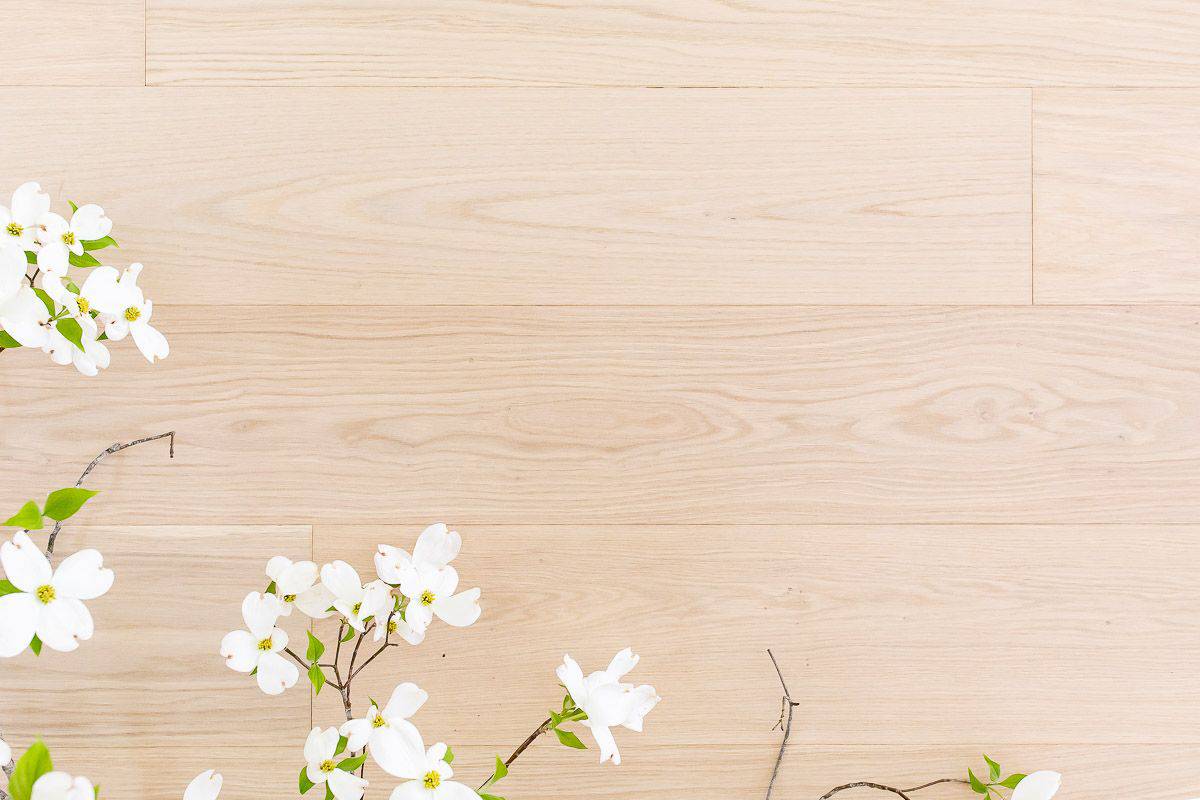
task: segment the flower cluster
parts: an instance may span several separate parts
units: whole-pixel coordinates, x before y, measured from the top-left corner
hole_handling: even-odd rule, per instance
[[[313,728],[304,744],[298,783],[302,794],[320,785],[327,800],[361,800],[370,784],[363,775],[368,758],[389,775],[401,780],[389,797],[395,800],[503,800],[482,791],[507,775],[509,766],[524,750],[528,742],[507,760],[497,759],[492,775],[477,790],[454,780],[453,751],[442,741],[429,746],[411,719],[429,700],[428,694],[413,682],[398,684],[382,708],[372,700],[358,716],[353,712],[352,687],[356,676],[388,648],[398,646],[393,635],[413,645],[421,644],[435,619],[455,627],[468,627],[481,616],[479,588],[458,592],[459,575],[451,563],[461,551],[461,536],[443,524],[434,524],[422,531],[412,552],[382,544],[373,557],[377,578],[365,583],[353,566],[341,560],[323,565],[276,556],[265,565],[269,583],[264,592],[252,591],[243,599],[242,616],[246,628],[226,634],[219,649],[229,668],[253,675],[261,691],[276,696],[297,683],[303,668],[317,693],[328,684],[339,691],[347,721],[339,726]],[[600,749],[600,762],[621,763],[612,728],[623,727],[640,732],[645,715],[660,701],[653,687],[622,682],[639,660],[628,648],[616,655],[607,669],[586,676],[569,654],[557,672],[568,694],[529,740],[552,731],[563,745],[583,750],[587,746],[564,725],[577,722],[589,729]],[[339,631],[332,659],[326,657],[326,644],[308,630],[304,657],[289,647],[290,636],[277,625],[295,609],[314,619],[337,618]],[[369,636],[379,647],[359,663],[360,646]]]
[[[1029,774],[1014,773],[1002,779],[1002,771],[1000,765],[985,754],[983,757],[988,767],[988,776],[986,780],[980,778],[969,768],[967,782],[973,792],[981,795],[988,800],[1005,800],[999,789],[1003,788],[1013,790],[1008,800],[1051,800],[1057,793],[1061,785],[1062,777],[1060,773],[1046,770],[1034,772]]]
[[[137,283],[143,265],[134,262],[122,272],[97,260],[95,252],[118,245],[111,236],[112,223],[99,205],[73,206],[70,221],[50,210],[51,199],[36,182],[26,182],[13,193],[10,207],[0,206],[0,350],[22,347],[41,350],[59,365],[73,364],[83,375],[93,376],[110,364],[110,354],[105,343],[131,337],[142,355],[152,363],[169,355],[167,339],[151,325],[153,306]],[[81,288],[72,278],[71,268],[92,269]]]

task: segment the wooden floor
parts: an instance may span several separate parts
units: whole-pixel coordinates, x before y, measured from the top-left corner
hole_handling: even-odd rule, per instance
[[[79,653],[0,663],[0,725],[20,744],[44,735],[63,767],[91,775],[110,798],[177,797],[189,777],[212,766],[226,773],[225,800],[293,797],[305,731],[340,718],[328,695],[268,698],[222,665],[216,649],[271,554],[368,564],[378,542],[409,546],[425,522],[447,520],[465,535],[460,573],[485,590],[482,622],[398,653],[371,679],[371,695],[414,679],[434,694],[421,728],[453,744],[458,774],[482,779],[495,752],[510,752],[559,696],[552,668],[568,649],[590,667],[630,644],[665,699],[641,735],[619,736],[625,765],[597,769],[594,756],[540,743],[517,764],[503,794],[515,800],[758,800],[773,764],[780,691],[764,649],[774,648],[801,703],[779,797],[804,800],[851,779],[909,785],[980,764],[983,751],[1015,769],[1063,771],[1063,799],[1179,800],[1200,795],[1200,691],[1200,6],[1190,0],[823,0],[560,2],[509,0],[114,0],[104,3],[7,0],[0,58],[0,193],[35,178],[59,200],[101,202],[115,221],[121,261],[139,260],[173,355],[155,368],[124,347],[105,376],[89,381],[24,351],[0,355],[0,508],[68,483],[108,443],[176,428],[177,459],[152,445],[117,456],[92,477],[101,490],[61,547],[100,546],[119,573],[115,590],[93,605],[99,632]],[[954,786],[922,798],[964,800],[975,795]]]

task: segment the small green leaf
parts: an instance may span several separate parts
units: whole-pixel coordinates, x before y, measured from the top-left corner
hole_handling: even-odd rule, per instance
[[[315,784],[308,777],[306,773],[307,767],[302,767],[299,774],[299,790],[301,794],[307,793]]]
[[[988,793],[987,787],[976,777],[970,769],[968,769],[969,781],[970,786],[973,791],[979,794],[987,795]]]
[[[30,251],[26,251],[26,259],[28,264],[37,264],[37,253]]]
[[[9,349],[16,349],[21,347],[22,345],[18,342],[9,334],[6,331],[0,330],[0,348]]]
[[[42,650],[43,644],[39,637],[35,635],[31,641],[30,646],[31,651],[33,652],[35,656],[39,656]]]
[[[310,662],[314,662],[318,661],[325,651],[325,647],[323,643],[309,631],[307,632],[308,646],[306,656]]]
[[[347,630],[345,634],[341,640],[343,643],[349,641],[354,638],[357,632],[353,627],[347,625]]]
[[[6,579],[0,579],[0,596],[16,593],[21,591]]]
[[[358,756],[350,758],[344,759],[337,764],[337,768],[349,772],[355,772],[364,764],[368,754],[364,752]]]
[[[22,756],[16,763],[14,770],[9,779],[9,793],[14,800],[31,800],[33,786],[41,776],[53,771],[53,765],[48,749],[40,740],[34,743]]]
[[[72,210],[72,214],[78,211],[78,207],[77,204],[70,200],[68,200],[68,202]]]
[[[508,768],[502,760],[497,755],[496,760],[496,766],[492,776],[488,782],[490,784],[498,782],[506,776],[509,772]]]
[[[325,800],[335,800],[335,796],[330,786],[328,781],[326,781],[325,786]]]
[[[452,750],[448,745],[447,747],[443,759],[447,764],[451,764],[454,760],[454,755]]]
[[[314,692],[317,696],[327,681],[322,669],[317,665],[313,663],[308,672],[308,676],[314,688]]]
[[[505,800],[505,798],[498,796],[486,793],[482,793],[478,796],[483,800]]]
[[[54,491],[48,496],[45,507],[44,515],[58,521],[63,521],[69,518],[79,511],[82,506],[99,492],[81,488],[66,488]],[[75,323],[77,328],[79,323]]]
[[[82,327],[76,319],[69,317],[64,317],[56,322],[56,328],[61,335],[82,352],[85,348],[82,339]]]
[[[276,593],[277,587],[276,582],[272,580],[267,586],[265,590],[265,594],[272,594]]]
[[[576,749],[587,749],[586,745],[572,732],[555,728],[554,732],[562,745]]]
[[[100,239],[87,241],[82,241],[83,249],[88,252],[103,249],[109,247],[119,247],[118,243],[110,236],[106,236]]]
[[[43,526],[42,514],[37,505],[34,501],[29,501],[12,517],[3,524],[6,526],[17,527],[29,530],[40,530]]]
[[[1014,773],[1006,778],[998,784],[1003,787],[1012,789],[1016,787],[1027,775],[1019,773]]]
[[[995,782],[1000,776],[1001,770],[1000,765],[985,754],[982,755],[989,768],[989,782]]]
[[[89,268],[98,266],[102,263],[89,253],[85,251],[81,256],[71,252],[69,256],[69,261],[71,265],[81,268]]]
[[[346,749],[348,742],[348,738],[344,736],[340,736],[337,746],[335,750],[335,755],[342,753]]]
[[[53,299],[42,289],[36,287],[33,291],[38,297],[46,308],[48,313],[52,316],[55,314],[55,305]]]

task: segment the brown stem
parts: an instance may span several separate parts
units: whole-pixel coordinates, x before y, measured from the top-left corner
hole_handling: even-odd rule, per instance
[[[767,652],[773,664],[783,691],[781,715],[775,726],[783,729],[783,736],[766,793],[766,800],[770,800],[791,733],[794,709],[799,704],[792,699],[778,663],[772,651],[768,648]],[[840,792],[854,788],[871,788],[891,793],[905,800],[911,800],[909,794],[940,784],[950,783],[969,784],[968,780],[951,778],[940,778],[915,787],[903,789],[867,781],[858,781],[837,786],[821,796],[820,800],[827,800]]]
[[[548,718],[531,733],[504,762],[505,766],[509,766],[537,739],[550,730],[553,724],[553,720]],[[477,792],[482,791],[491,781],[490,776],[485,782],[478,787]]]
[[[175,431],[164,433],[139,439],[126,443],[116,443],[102,452],[88,464],[75,484],[75,488],[79,488],[87,477],[99,464],[106,457],[121,451],[141,444],[166,438],[170,439],[169,457],[174,458],[174,443]],[[63,521],[57,521],[48,539],[46,551],[47,558],[53,554],[55,543],[63,525]]]

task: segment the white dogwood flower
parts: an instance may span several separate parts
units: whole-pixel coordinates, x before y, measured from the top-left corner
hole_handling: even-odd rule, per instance
[[[242,606],[243,617],[248,629],[231,632],[223,638],[220,651],[230,669],[244,673],[255,672],[258,685],[263,692],[269,695],[277,695],[294,686],[300,676],[297,666],[280,654],[288,644],[287,633],[275,627],[282,610],[282,603],[275,595],[252,592],[245,597]]]
[[[266,568],[266,574],[275,584],[275,593],[282,602],[282,616],[290,616],[293,605],[312,618],[322,619],[332,615],[330,609],[335,598],[331,592],[318,582],[318,567],[314,562],[308,561],[293,562],[284,556],[277,556],[270,559]]]
[[[25,532],[18,532],[11,541],[0,545],[0,560],[7,579],[18,591],[0,597],[0,657],[13,657],[29,647],[35,635],[47,646],[57,651],[68,652],[77,649],[79,641],[90,639],[94,631],[93,620],[83,601],[97,599],[111,588],[114,578],[112,570],[103,568],[102,554],[91,548],[66,557],[53,572],[49,560]]]
[[[0,327],[23,346],[38,349],[46,347],[50,341],[50,319],[52,314],[29,286],[21,286],[13,296],[0,306]]]
[[[419,738],[419,734],[409,719],[421,708],[428,698],[428,694],[410,681],[396,686],[386,706],[381,710],[372,702],[365,717],[348,721],[341,726],[340,733],[348,739],[347,747],[351,751],[357,751],[368,745],[373,749],[380,738],[394,732],[404,736]]]
[[[404,613],[404,618],[416,634],[423,636],[434,616],[455,627],[465,627],[474,623],[482,613],[478,602],[481,592],[478,587],[456,594],[459,578],[456,569],[448,566],[437,568],[427,563],[413,563],[412,568],[408,570],[400,585],[400,592],[410,599]]]
[[[588,715],[581,723],[590,729],[600,749],[600,764],[609,759],[619,765],[621,760],[611,728],[619,725],[638,732],[642,730],[644,716],[661,700],[651,685],[636,686],[620,682],[622,678],[637,665],[639,659],[628,647],[616,655],[606,670],[592,673],[585,678],[579,665],[567,654],[563,664],[555,671],[577,706]]]
[[[69,260],[71,254],[79,256],[84,253],[83,242],[97,240],[108,236],[112,229],[112,223],[99,205],[87,204],[75,210],[69,222],[56,213],[47,211],[37,220],[42,229],[37,235],[41,246],[37,258],[38,267],[44,271],[61,275],[66,273],[70,265]]]
[[[371,751],[379,766],[393,776],[409,780],[392,790],[391,800],[479,800],[476,792],[464,784],[450,780],[454,773],[449,763],[445,761],[448,746],[440,742],[425,750],[419,731],[414,741],[399,736],[385,737]]]
[[[223,776],[210,769],[202,773],[192,780],[185,791],[183,800],[216,800],[220,793],[223,782]]]
[[[89,309],[93,309],[105,315],[105,332],[109,340],[120,341],[130,334],[141,353],[152,364],[158,359],[166,358],[169,354],[169,346],[165,337],[150,324],[153,314],[153,303],[145,298],[142,289],[136,284],[143,267],[140,263],[133,263],[122,274],[112,267],[101,266],[94,269],[81,289],[80,296]]]
[[[2,739],[0,739],[0,767],[6,766],[8,764],[13,760],[12,755],[12,751],[9,745]]]
[[[39,232],[39,221],[49,210],[51,202],[49,195],[41,191],[40,183],[35,182],[27,182],[18,187],[12,196],[11,207],[0,206],[0,237],[15,243],[24,251],[32,251],[37,249],[36,237]]]
[[[388,617],[386,625],[377,625],[374,629],[373,640],[379,642],[387,638],[388,634],[397,634],[411,645],[418,645],[424,640],[425,630],[417,631],[403,618],[402,613],[398,610],[392,612]]]
[[[1062,778],[1061,774],[1053,771],[1038,771],[1028,775],[1019,782],[1012,793],[1011,800],[1049,800],[1056,794],[1060,787]]]
[[[321,568],[321,582],[334,596],[333,606],[347,621],[353,628],[361,633],[365,631],[366,620],[388,607],[392,600],[388,586],[379,580],[363,585],[357,571],[344,561],[336,561]]]
[[[48,772],[38,778],[32,789],[31,800],[95,800],[95,789],[90,781],[84,777],[74,777],[64,772]]]
[[[338,767],[337,748],[341,735],[335,726],[323,730],[315,726],[310,733],[304,746],[304,756],[307,763],[305,770],[308,780],[317,785],[328,782],[328,786],[336,800],[360,800],[369,782],[353,774]]]
[[[81,341],[84,346],[83,350],[67,339],[58,329],[53,327],[48,330],[48,340],[42,349],[50,355],[53,362],[60,365],[73,364],[80,373],[89,377],[97,375],[100,369],[106,369],[110,364],[111,356],[106,346],[98,340],[99,330],[94,320],[87,314],[77,319],[81,329]]]
[[[461,548],[461,536],[455,531],[450,531],[444,523],[437,523],[427,527],[420,535],[412,555],[405,550],[387,545],[379,545],[374,561],[380,579],[392,585],[399,585],[410,571],[416,566],[424,565],[435,568],[445,567],[457,556]]]

